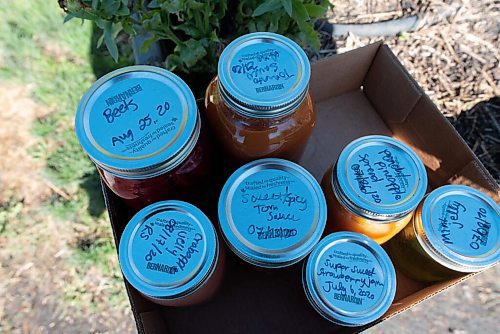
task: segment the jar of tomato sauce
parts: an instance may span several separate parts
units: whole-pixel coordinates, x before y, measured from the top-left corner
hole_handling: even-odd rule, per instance
[[[218,75],[208,86],[205,99],[208,120],[225,152],[237,162],[242,163],[265,157],[277,157],[295,161],[299,160],[314,127],[316,118],[315,108],[309,92],[310,66],[308,59],[303,50],[295,43],[286,37],[271,33],[261,32],[245,35],[235,40],[225,48],[218,62]]]
[[[350,232],[337,232],[324,237],[313,250],[303,268],[303,287],[309,301],[315,310],[326,319],[338,325],[352,327],[365,325],[379,319],[390,307],[395,296],[396,288],[396,276],[394,267],[389,257],[382,247],[371,239],[362,234]]]
[[[322,186],[327,200],[328,210],[327,233],[338,231],[351,231],[361,233],[370,237],[380,244],[384,243],[404,228],[411,218],[414,210],[425,194],[427,187],[427,176],[423,163],[411,149],[400,141],[384,136],[373,135],[359,138],[347,145],[341,153],[335,165],[327,171],[322,181]]]
[[[75,125],[77,137],[85,151],[96,165],[101,177],[108,187],[134,209],[139,209],[147,205],[163,199],[185,198],[194,185],[195,186],[211,172],[211,147],[202,125],[194,97],[188,86],[176,75],[166,70],[150,66],[131,66],[114,71],[97,80],[81,99],[76,116]]]
[[[139,211],[128,223],[120,239],[119,250],[119,260],[124,276],[133,287],[147,299],[159,304],[167,306],[188,306],[204,302],[214,295],[221,282],[224,263],[224,253],[220,248],[216,232],[214,227],[206,215],[196,207],[186,202],[171,200],[154,203]]]
[[[300,166],[285,159],[267,158],[251,162],[241,167],[232,174],[225,184],[219,197],[218,212],[222,234],[230,249],[243,260],[258,267],[265,268],[279,268],[292,265],[303,259],[312,249],[321,238],[326,222],[326,204],[324,196],[318,183],[310,173]]]
[[[415,280],[424,281],[437,281],[452,278],[464,273],[477,272],[494,265],[500,260],[500,210],[498,205],[490,198],[481,192],[470,187],[458,185],[448,185],[436,189],[430,193],[418,207],[412,220],[401,232],[388,243],[389,252],[396,266],[404,273]]]

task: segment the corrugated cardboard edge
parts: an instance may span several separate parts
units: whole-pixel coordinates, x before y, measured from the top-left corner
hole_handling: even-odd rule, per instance
[[[139,312],[138,307],[135,302],[136,298],[133,294],[139,294],[135,291],[132,291],[131,287],[122,274],[123,281],[126,289],[127,294],[136,325],[138,333],[142,334],[145,333],[151,334],[162,333],[168,333],[164,325],[165,321],[160,313],[154,310],[150,311],[145,311]],[[101,187],[103,194],[105,205],[107,209],[111,225],[116,251],[118,257],[118,251],[119,239],[116,227],[118,223],[114,221],[113,217],[118,216],[112,211],[118,209],[116,203],[110,204],[110,191],[101,179]]]

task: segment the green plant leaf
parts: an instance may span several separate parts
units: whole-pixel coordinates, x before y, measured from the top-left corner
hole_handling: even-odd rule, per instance
[[[157,0],[154,0],[150,1],[148,5],[146,6],[150,9],[162,8],[161,7],[160,5],[159,5]]]
[[[292,17],[293,10],[292,5],[292,1],[290,0],[281,0],[281,3],[283,7],[286,11],[289,16]]]
[[[142,44],[140,48],[140,50],[142,53],[146,53],[149,49],[152,44],[160,39],[158,36],[154,36],[153,34],[153,36],[145,40]]]
[[[197,62],[199,60],[207,55],[207,53],[200,41],[194,39],[190,39],[184,43],[178,45],[175,49],[182,61],[188,68],[194,66]]]
[[[265,13],[279,9],[281,7],[281,3],[280,0],[268,0],[266,1],[260,5],[253,11],[252,16],[255,17],[265,14]]]
[[[293,18],[298,22],[303,22],[311,20],[304,5],[300,0],[292,0],[293,12]]]
[[[306,42],[309,44],[317,51],[320,49],[320,43],[319,39],[318,34],[314,29],[310,23],[306,22],[298,22],[298,23],[300,30],[304,35],[306,39]]]
[[[195,26],[190,23],[186,22],[177,26],[174,26],[173,29],[178,30],[180,30],[187,34],[188,36],[199,39],[200,37],[201,39],[204,35],[202,31]]]
[[[102,0],[101,5],[102,3],[102,7],[103,13],[107,16],[113,16],[119,8],[121,4],[121,0]]]
[[[130,11],[128,7],[127,6],[122,4],[118,10],[116,11],[116,15],[118,15],[125,16],[130,15]]]
[[[65,23],[76,17],[77,16],[72,13],[67,13],[69,14],[65,15],[63,22],[64,23]]]
[[[92,4],[91,5],[92,9],[96,10],[98,9],[99,1],[100,0],[92,0]]]
[[[304,6],[307,12],[310,17],[318,18],[322,17],[326,14],[327,8],[328,7],[324,6],[313,4],[304,4]]]
[[[116,43],[115,38],[117,34],[121,29],[121,25],[120,23],[118,28],[118,25],[111,22],[106,22],[104,25],[104,41],[109,52],[112,57],[117,63],[118,59],[118,49]]]

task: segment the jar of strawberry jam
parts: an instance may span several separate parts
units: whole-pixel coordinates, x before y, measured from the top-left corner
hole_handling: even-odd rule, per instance
[[[265,157],[276,157],[297,161],[301,155],[315,124],[316,117],[314,104],[309,93],[310,65],[307,57],[302,49],[295,43],[286,37],[272,33],[260,32],[242,36],[227,46],[221,55],[218,65],[218,75],[208,86],[205,99],[208,120],[225,152],[237,162],[242,163]]]
[[[203,212],[191,204],[180,201],[171,200],[154,203],[139,211],[128,223],[120,239],[119,250],[119,262],[125,277],[132,286],[147,299],[159,304],[169,306],[188,306],[206,301],[215,293],[221,282],[224,263],[224,254],[220,247],[214,226]]]
[[[365,325],[379,319],[389,308],[394,300],[396,289],[396,276],[394,267],[389,257],[382,247],[366,236],[358,233],[348,232],[338,232],[329,235],[322,239],[314,249],[304,265],[303,270],[303,287],[309,301],[316,311],[326,319],[338,325],[352,327]]]
[[[133,208],[138,209],[162,199],[184,198],[190,190],[210,173],[211,163],[211,148],[203,129],[194,97],[188,86],[176,75],[166,70],[150,66],[131,66],[114,71],[97,80],[81,99],[76,116],[75,125],[76,133],[81,145],[96,165],[102,178],[109,188]]]
[[[373,135],[360,138],[352,142],[343,149],[335,165],[326,172],[322,182],[322,187],[327,199],[328,210],[327,233],[338,231],[351,231],[365,234],[380,244],[384,243],[404,228],[411,218],[414,210],[425,194],[427,187],[427,176],[423,163],[411,149],[400,141],[384,136]]]
[[[419,205],[410,223],[388,243],[390,255],[397,267],[404,273],[415,280],[424,281],[437,281],[452,278],[464,273],[477,272],[495,265],[500,259],[500,210],[495,201],[481,192],[470,187],[458,185],[447,185],[432,191]]]

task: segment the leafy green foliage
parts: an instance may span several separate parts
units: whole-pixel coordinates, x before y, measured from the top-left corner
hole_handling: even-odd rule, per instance
[[[215,73],[218,55],[225,45],[237,37],[250,32],[263,31],[274,32],[288,36],[303,46],[309,45],[316,49],[320,47],[318,34],[313,28],[314,20],[324,16],[329,5],[329,0],[241,0],[237,1],[223,0],[198,1],[192,0],[153,0],[145,7],[142,0],[67,0],[62,2],[67,14],[67,19],[78,18],[94,21],[104,32],[99,42],[104,43],[112,56],[116,61],[119,51],[115,42],[117,34],[122,30],[131,35],[143,31],[151,34],[151,38],[144,42],[143,50],[147,50],[151,43],[160,40],[172,42],[172,51],[165,61],[165,67],[170,70],[187,73]]]

